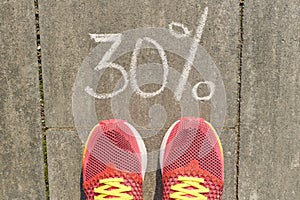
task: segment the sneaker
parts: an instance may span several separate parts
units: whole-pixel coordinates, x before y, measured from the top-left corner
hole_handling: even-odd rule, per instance
[[[222,147],[217,134],[213,127],[203,119],[199,118],[182,118],[174,123],[167,132],[162,142],[160,156],[160,163],[162,172],[163,192],[163,198],[166,200],[172,199],[181,200],[195,199],[200,200],[220,200],[221,198],[224,184],[224,160]]]
[[[114,199],[127,200],[131,199],[138,200],[142,200],[142,186],[147,164],[146,149],[142,139],[138,132],[128,123],[124,121],[112,119],[110,120],[99,122],[93,129],[90,134],[85,146],[82,165],[83,185],[83,189],[87,200]]]

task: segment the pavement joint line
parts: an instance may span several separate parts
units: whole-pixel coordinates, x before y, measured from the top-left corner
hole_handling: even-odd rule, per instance
[[[41,111],[40,111],[42,131],[41,129],[42,143],[42,144],[44,163],[44,172],[45,190],[46,200],[50,200],[49,189],[49,183],[48,170],[47,153],[47,149],[46,134],[47,128],[45,122],[44,105],[43,76],[42,69],[42,65],[41,58],[42,60],[41,51],[40,33],[39,14],[39,2],[38,0],[34,0],[35,14],[36,37],[36,48],[38,64],[39,80],[40,103],[40,107]]]
[[[77,131],[75,127],[46,127],[46,131],[71,131],[75,132]],[[149,130],[158,131],[166,131],[170,128],[166,128],[162,129],[138,129],[141,131],[151,131]],[[236,130],[236,127],[224,127],[223,126],[222,131],[235,130]]]
[[[51,131],[49,132],[54,131],[65,131],[76,132],[76,128],[72,127],[49,127],[48,126],[47,131]]]
[[[244,0],[240,0],[239,7],[240,5],[240,13],[239,11],[240,19],[240,27],[239,46],[239,56],[238,75],[237,79],[238,89],[237,97],[238,105],[237,119],[236,130],[236,160],[235,189],[236,200],[239,200],[239,193],[238,189],[239,185],[239,173],[240,145],[240,134],[241,114],[241,97],[242,99],[241,93],[242,83],[242,79],[243,53],[244,31],[243,27],[244,23],[244,10],[245,4]]]
[[[223,127],[222,130],[236,130],[236,127]]]

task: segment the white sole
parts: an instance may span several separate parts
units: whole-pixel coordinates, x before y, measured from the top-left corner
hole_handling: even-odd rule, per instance
[[[137,141],[139,148],[141,157],[142,173],[143,181],[144,179],[147,167],[147,151],[143,140],[141,136],[138,132],[132,125],[127,122],[124,122],[125,125],[127,125],[134,135],[137,140]]]
[[[173,129],[180,121],[181,120],[177,120],[177,121],[173,123],[166,133],[163,139],[160,149],[160,165],[162,171],[163,167],[164,155],[167,142],[168,139]]]

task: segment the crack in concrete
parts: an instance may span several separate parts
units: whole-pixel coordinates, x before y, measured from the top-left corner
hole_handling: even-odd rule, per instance
[[[236,167],[235,184],[235,188],[236,200],[239,200],[239,195],[238,191],[239,183],[239,162],[240,154],[239,156],[240,148],[240,130],[241,110],[241,97],[242,77],[242,71],[243,59],[242,61],[243,53],[243,45],[244,37],[243,33],[244,13],[244,7],[245,5],[244,0],[240,0],[240,5],[239,3],[240,9],[240,14],[239,12],[240,18],[240,29],[239,48],[239,59],[238,78],[238,83],[237,81],[238,87],[238,98],[237,96],[238,104],[237,120],[236,129]]]
[[[41,54],[40,30],[39,19],[39,4],[38,0],[34,0],[35,11],[36,39],[36,44],[37,50],[36,48],[37,53],[38,65],[39,77],[39,81],[40,101],[40,106],[41,112],[40,110],[41,117],[41,121],[42,131],[41,129],[42,135],[42,143],[44,162],[44,171],[45,191],[46,199],[48,200],[50,199],[49,192],[49,183],[48,170],[47,153],[46,132],[47,128],[45,124],[44,103],[43,79],[42,69]]]

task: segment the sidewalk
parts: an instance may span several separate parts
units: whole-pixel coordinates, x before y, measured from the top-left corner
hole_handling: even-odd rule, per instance
[[[242,3],[232,0],[226,0],[219,3],[210,0],[208,5],[195,0],[137,1],[94,1],[45,1],[41,0],[35,5],[33,1],[10,0],[0,3],[1,66],[0,75],[0,109],[2,113],[0,117],[0,162],[1,192],[3,199],[81,199],[80,187],[81,159],[83,147],[75,126],[72,110],[72,96],[77,73],[83,61],[97,44],[90,38],[89,33],[120,33],[132,29],[144,27],[154,27],[167,28],[171,22],[180,22],[194,32],[206,5],[210,10],[200,43],[214,60],[221,74],[226,90],[227,107],[224,127],[220,131],[225,157],[225,181],[224,200],[258,200],[281,199],[295,200],[299,198],[300,155],[299,150],[299,117],[300,89],[299,78],[300,48],[299,43],[300,23],[300,6],[297,0],[269,2],[260,1]],[[162,94],[146,100],[136,95],[131,96],[133,103],[128,107],[132,119],[142,127],[137,129],[142,132],[149,131],[146,125],[150,122],[149,109],[154,104],[162,104],[167,112],[167,119],[162,128],[157,128],[158,133],[145,139],[147,150],[151,152],[159,149],[164,134],[170,125],[180,117],[179,103],[175,100],[170,90],[165,90]],[[146,173],[144,189],[144,199],[161,199],[161,191],[158,170]],[[101,78],[96,92],[112,91],[121,76],[117,71],[108,70]],[[111,99],[95,100],[95,110],[99,120],[113,118]],[[139,63],[162,62],[156,51],[142,51],[139,58]],[[167,53],[169,66],[181,73],[185,60],[177,56]],[[199,109],[201,116],[209,120],[211,109],[211,102],[200,103]],[[129,72],[130,54],[125,54],[116,61]],[[193,85],[204,80],[192,70],[188,81]],[[157,87],[149,85],[142,89],[154,91]],[[150,158],[154,164],[157,156]]]

